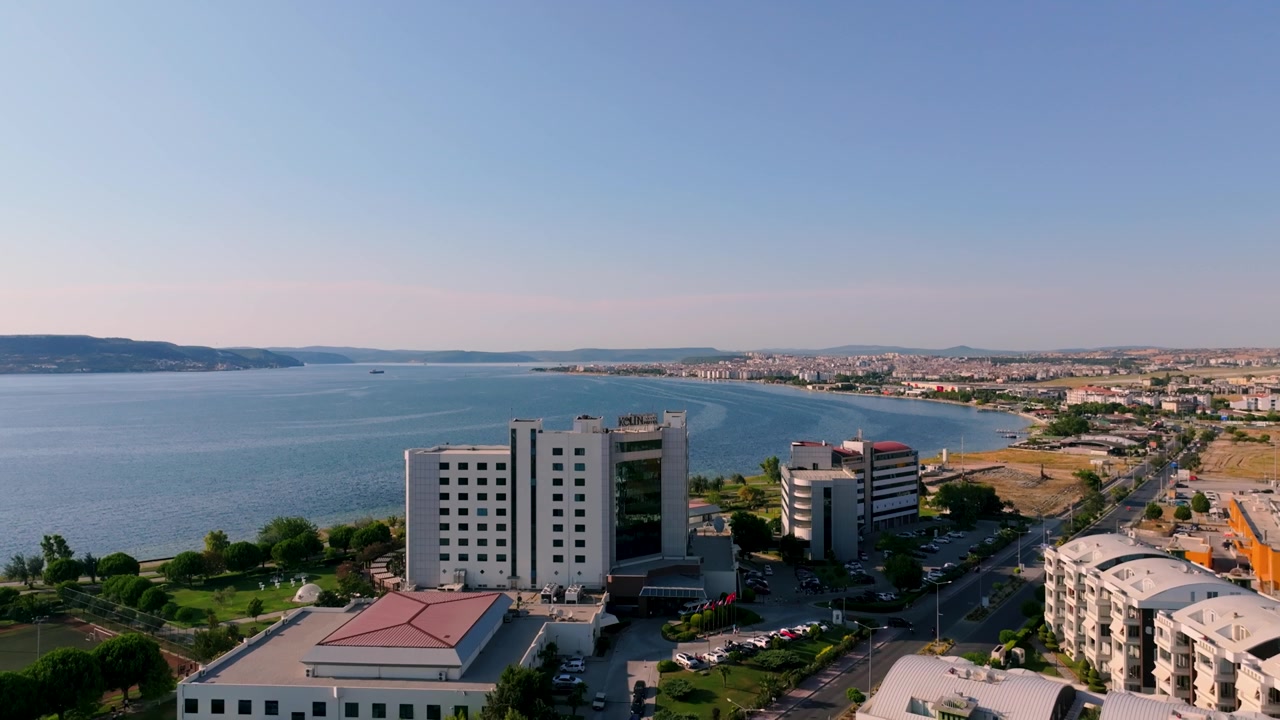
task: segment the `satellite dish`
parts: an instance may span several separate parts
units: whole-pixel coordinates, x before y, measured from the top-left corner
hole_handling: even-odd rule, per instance
[[[713,519],[712,523],[717,533],[723,532],[725,528],[725,520],[721,517],[717,517]]]

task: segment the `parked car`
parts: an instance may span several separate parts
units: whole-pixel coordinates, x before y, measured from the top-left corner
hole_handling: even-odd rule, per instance
[[[765,565],[763,569],[763,574],[766,576],[771,576],[774,574],[772,565]]]
[[[638,697],[642,698],[647,696],[647,683],[643,680],[637,680],[633,686],[633,697]]]
[[[575,676],[567,674],[559,674],[553,678],[552,682],[554,687],[558,689],[571,689],[575,686],[584,682],[581,679]]]
[[[598,692],[595,696],[591,704],[592,710],[603,710],[606,704],[606,694],[602,692]]]
[[[585,672],[585,662],[579,658],[574,658],[567,661],[560,666],[559,672],[568,674]]]
[[[728,653],[718,649],[709,653],[705,656],[706,662],[711,665],[715,665],[727,661],[729,657]]]
[[[858,557],[859,555],[859,560],[863,561],[867,561],[869,558],[868,553],[864,551],[860,551]]]
[[[946,534],[950,537],[956,539],[962,539],[966,536],[964,532],[956,531],[951,531]]]
[[[749,643],[760,649],[768,649],[770,646],[770,636],[762,635],[748,640]]]
[[[900,628],[911,628],[913,627],[912,623],[901,617],[889,617],[886,621],[887,627]]]
[[[945,535],[941,535],[934,539],[933,543],[949,544],[953,542],[952,539]]]

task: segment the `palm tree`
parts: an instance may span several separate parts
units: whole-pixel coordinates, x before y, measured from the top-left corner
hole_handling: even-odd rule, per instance
[[[571,716],[576,717],[576,712],[577,708],[584,704],[587,692],[587,687],[585,683],[579,682],[574,685],[568,696],[566,701],[571,710]]]
[[[732,672],[731,667],[725,664],[721,664],[716,667],[718,672],[722,678],[723,685],[727,688],[727,681]]]

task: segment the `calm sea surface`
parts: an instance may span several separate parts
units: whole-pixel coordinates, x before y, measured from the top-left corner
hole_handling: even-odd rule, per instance
[[[146,559],[198,548],[206,531],[224,528],[233,540],[250,539],[262,522],[281,514],[306,516],[324,525],[365,515],[384,516],[403,508],[403,449],[443,443],[504,443],[509,417],[542,417],[548,429],[566,429],[576,414],[604,415],[611,422],[619,413],[689,410],[692,473],[752,473],[765,455],[785,456],[794,439],[842,440],[862,429],[868,438],[902,440],[929,456],[942,448],[980,450],[1005,446],[996,429],[1026,425],[1020,417],[937,403],[824,394],[756,384],[561,375],[512,366],[386,366],[384,375],[369,375],[369,365],[236,372],[61,376],[0,376],[0,558],[37,550],[42,534],[60,532],[77,552],[105,553],[122,550]]]

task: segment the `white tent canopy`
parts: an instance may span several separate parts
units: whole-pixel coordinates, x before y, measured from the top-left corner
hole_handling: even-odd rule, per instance
[[[293,598],[293,602],[300,603],[313,603],[317,600],[319,595],[322,591],[321,587],[313,583],[307,583],[298,589]]]

